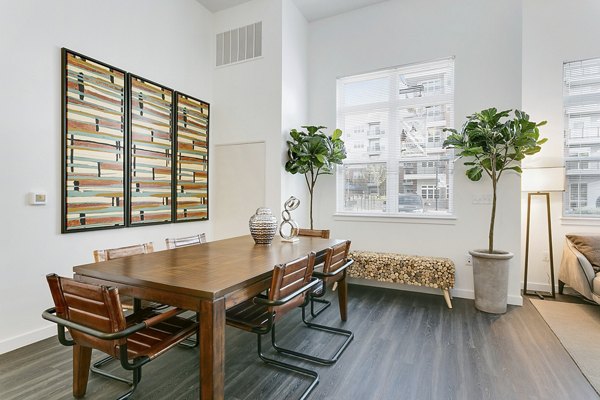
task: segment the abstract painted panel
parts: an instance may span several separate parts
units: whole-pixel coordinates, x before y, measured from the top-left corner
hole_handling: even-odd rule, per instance
[[[176,92],[177,117],[176,124],[177,139],[176,144],[176,222],[204,220],[208,219],[208,141],[209,119],[209,104],[189,96]]]
[[[160,85],[130,74],[130,126],[129,163],[130,169],[129,196],[129,221],[131,225],[163,223],[172,222],[172,181],[173,171],[172,167],[173,141],[172,116],[173,110],[173,91]]]
[[[62,148],[63,172],[62,233],[87,230],[113,228],[125,226],[125,175],[124,170],[126,113],[125,86],[125,72],[87,57],[63,48],[62,52],[63,144]]]

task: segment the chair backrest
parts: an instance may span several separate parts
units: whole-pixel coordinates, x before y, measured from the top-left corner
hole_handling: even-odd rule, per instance
[[[100,286],[77,282],[72,279],[59,276],[55,274],[49,274],[47,279],[54,302],[57,316],[102,332],[111,333],[117,332],[126,328],[126,322],[122,310],[117,288]],[[77,344],[98,349],[108,354],[117,356],[118,352],[117,346],[127,343],[126,339],[112,340],[103,340],[70,328],[70,335]]]
[[[94,250],[93,254],[95,262],[100,262],[107,261],[113,259],[125,257],[135,255],[151,253],[154,251],[153,243],[151,242],[141,244],[124,247],[101,250]]]
[[[315,254],[311,252],[310,254],[285,264],[276,265],[273,272],[271,287],[269,293],[269,300],[279,300],[298,290],[310,282],[314,268]],[[277,320],[289,310],[295,308],[303,303],[307,294],[305,292],[283,305],[270,307],[270,311],[275,313],[274,320]]]
[[[319,238],[329,239],[330,237],[330,230],[318,230],[299,228],[298,231],[298,235],[300,236],[321,237]]]
[[[177,238],[169,238],[165,239],[167,249],[171,249],[188,246],[202,244],[206,243],[206,237],[205,232],[197,235],[187,237]]]
[[[336,270],[347,262],[348,255],[351,243],[351,240],[346,241],[335,245],[328,249],[323,266],[323,272],[328,273]]]

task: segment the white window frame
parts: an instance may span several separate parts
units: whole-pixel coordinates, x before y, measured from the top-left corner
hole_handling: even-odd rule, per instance
[[[596,200],[600,195],[598,188],[600,184],[600,58],[566,62],[563,66],[563,106],[564,126],[565,190],[563,198],[563,218],[570,219],[600,219],[600,208],[596,207]]]
[[[402,162],[415,162],[418,166],[422,162],[447,162],[448,176],[443,187],[438,187],[438,197],[446,199],[448,210],[444,211],[433,210],[416,214],[410,214],[387,209],[383,212],[362,211],[358,212],[344,210],[345,198],[344,168],[338,168],[336,190],[336,215],[347,216],[403,217],[405,216],[427,218],[449,218],[454,219],[454,177],[453,154],[451,149],[439,149],[436,154],[429,153],[425,156],[415,156],[409,157],[394,153],[394,149],[400,149],[400,127],[397,123],[399,118],[399,110],[410,108],[423,108],[425,120],[433,123],[440,122],[439,126],[451,128],[454,126],[454,118],[455,104],[454,57],[444,59],[431,62],[424,62],[401,66],[378,71],[373,73],[361,74],[338,79],[337,102],[337,127],[345,131],[344,118],[350,115],[371,112],[375,110],[386,110],[388,125],[386,129],[388,155],[387,159],[364,159],[360,161],[344,161],[344,165],[367,165],[372,163],[385,162],[387,170],[386,191],[386,200],[388,204],[397,204],[400,192],[399,171]],[[400,85],[398,77],[401,71],[419,70],[422,66],[432,63],[444,63],[451,66],[451,79],[452,88],[451,93],[439,93],[440,90],[424,90],[425,96],[401,96],[398,92]],[[343,85],[339,82],[350,78],[354,81],[377,79],[381,77],[389,77],[390,96],[387,100],[374,104],[342,106],[344,97]],[[436,140],[426,127],[426,136],[422,147],[430,149],[444,140]],[[451,112],[441,109],[441,105],[449,105]],[[379,135],[370,135],[369,139],[379,137]],[[439,196],[443,188],[445,195]],[[381,151],[387,145],[381,144]],[[420,183],[417,192],[420,196]],[[384,127],[380,127],[383,136]],[[433,81],[423,81],[429,84]],[[427,127],[432,128],[428,123]]]

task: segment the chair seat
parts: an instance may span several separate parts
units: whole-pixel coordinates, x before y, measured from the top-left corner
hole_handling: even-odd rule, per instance
[[[198,324],[191,320],[177,316],[174,316],[153,326],[146,328],[127,337],[127,347],[129,360],[137,357],[146,356],[151,359],[155,358],[178,343],[185,338],[195,333],[197,329]],[[150,310],[144,310],[127,317],[127,326],[131,326],[146,319],[147,319],[159,314]],[[119,354],[117,349],[115,356]]]
[[[254,331],[258,329],[264,328],[268,325],[269,319],[269,313],[268,306],[254,304],[251,299],[229,309],[226,313],[227,324],[248,331]]]

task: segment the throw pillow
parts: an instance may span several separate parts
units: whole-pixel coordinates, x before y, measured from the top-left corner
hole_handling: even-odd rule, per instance
[[[595,271],[596,272],[600,271],[600,236],[593,236],[567,235],[568,240],[571,241],[576,249],[584,255],[592,265]]]

